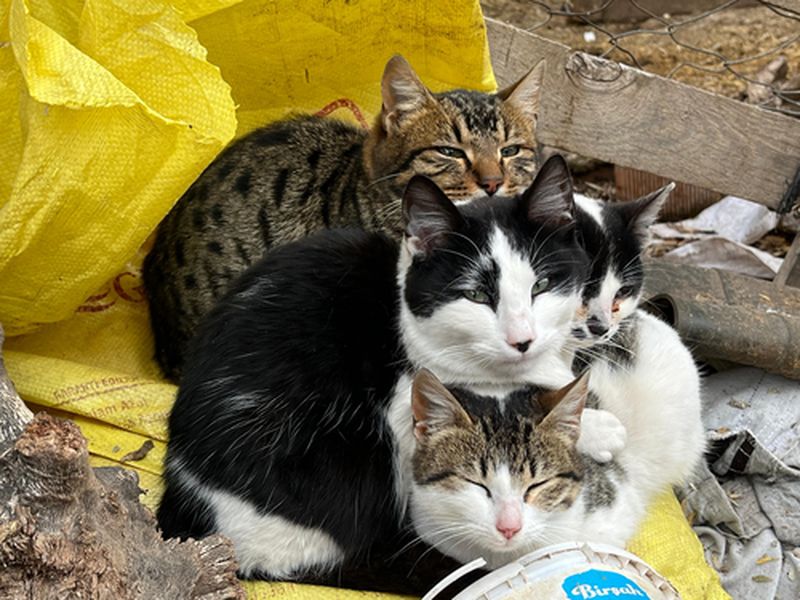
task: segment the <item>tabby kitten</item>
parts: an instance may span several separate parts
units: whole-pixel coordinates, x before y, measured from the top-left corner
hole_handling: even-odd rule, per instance
[[[403,58],[395,55],[387,64],[381,84],[383,107],[370,132],[335,119],[302,116],[280,121],[255,131],[229,146],[185,193],[159,227],[155,243],[143,266],[144,282],[148,293],[158,362],[169,379],[179,379],[186,345],[203,316],[226,291],[232,279],[261,257],[267,249],[329,227],[360,226],[399,239],[402,232],[400,201],[402,191],[414,173],[428,176],[454,201],[520,193],[530,184],[537,166],[534,132],[543,67],[543,62],[511,88],[494,95],[460,89],[438,94],[430,92]]]
[[[483,556],[489,568],[496,568],[549,544],[578,541],[598,542],[624,547],[640,523],[653,496],[690,472],[701,456],[703,436],[697,395],[682,396],[671,393],[682,386],[657,373],[670,358],[660,350],[665,341],[672,348],[675,332],[661,331],[665,338],[643,338],[639,354],[650,380],[629,380],[620,388],[608,387],[603,365],[554,394],[521,389],[497,403],[464,390],[442,385],[432,374],[422,373],[415,382],[413,407],[417,445],[413,458],[413,478],[410,500],[410,517],[419,536],[437,550],[463,563]],[[577,443],[582,427],[581,418],[591,387],[610,402],[600,406],[617,414],[628,430],[628,441],[612,462],[603,464],[578,452]],[[686,369],[685,354],[676,356],[680,369]],[[542,409],[551,411],[538,423]],[[651,394],[652,388],[666,393]]]
[[[324,231],[278,247],[244,273],[204,321],[193,344],[169,423],[170,434],[165,472],[166,490],[157,515],[164,536],[199,537],[218,530],[233,540],[242,575],[287,580],[314,580],[341,567],[361,564],[378,544],[402,538],[412,477],[411,461],[415,445],[410,397],[413,374],[422,361],[430,361],[445,382],[493,390],[496,395],[534,383],[555,384],[572,378],[560,355],[588,262],[576,238],[569,176],[563,159],[555,156],[544,164],[530,188],[519,198],[490,197],[457,207],[425,177],[412,178],[404,195],[405,237],[401,244],[384,234],[355,229]],[[597,430],[593,439],[608,440],[616,434]],[[584,429],[606,423],[584,418]]]

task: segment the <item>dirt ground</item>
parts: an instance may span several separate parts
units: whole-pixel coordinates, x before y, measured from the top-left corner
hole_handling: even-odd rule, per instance
[[[787,58],[789,70],[787,80],[800,73],[800,20],[780,15],[765,7],[741,8],[731,7],[676,27],[673,38],[652,31],[664,30],[664,24],[655,19],[631,23],[595,23],[610,34],[616,35],[637,30],[638,32],[619,38],[618,44],[632,55],[644,70],[675,79],[729,97],[740,97],[744,92],[747,84],[730,70],[751,78],[772,59],[781,54]],[[599,55],[609,51],[608,58],[637,66],[628,54],[613,47],[609,42],[610,36],[596,28],[563,16],[554,16],[548,20],[546,11],[531,0],[481,0],[484,15],[504,21],[576,49]],[[725,69],[720,58],[681,46],[681,43],[720,54],[730,61],[744,61]],[[699,15],[672,15],[667,19],[674,24],[691,21]],[[552,6],[563,6],[563,2],[547,2]],[[785,48],[771,52],[785,43]]]

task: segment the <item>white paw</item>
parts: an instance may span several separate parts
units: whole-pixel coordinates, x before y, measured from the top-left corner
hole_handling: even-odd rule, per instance
[[[605,410],[585,409],[582,414],[580,435],[577,444],[577,450],[581,453],[587,455],[597,462],[604,463],[611,461],[625,446],[627,437],[626,429],[616,416]]]

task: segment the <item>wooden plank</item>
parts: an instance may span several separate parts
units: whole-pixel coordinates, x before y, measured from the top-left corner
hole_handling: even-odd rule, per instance
[[[787,286],[795,288],[800,288],[800,234],[796,234],[792,244],[789,249],[782,265],[773,282],[779,286]]]
[[[573,53],[568,47],[495,20],[486,18],[493,67],[499,86],[510,85],[543,58],[547,61],[540,118],[537,130],[539,140],[544,144],[706,188],[725,194],[733,194],[777,209],[800,165],[800,120],[747,104],[583,53]]]

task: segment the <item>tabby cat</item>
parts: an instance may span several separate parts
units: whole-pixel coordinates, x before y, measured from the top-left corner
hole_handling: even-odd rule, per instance
[[[632,382],[620,389],[604,386],[603,377],[593,370],[557,393],[517,392],[496,403],[464,390],[442,385],[432,374],[420,373],[415,384],[413,406],[417,444],[414,455],[410,513],[414,527],[422,539],[445,554],[463,563],[483,556],[490,568],[497,568],[545,545],[576,541],[594,541],[623,547],[639,525],[651,500],[696,465],[703,444],[697,395],[684,397],[668,393],[680,386],[657,375],[669,357],[661,351],[660,340],[649,338],[639,357],[653,368],[643,372],[651,380]],[[583,411],[594,379],[600,395],[618,400],[612,408],[628,428],[628,441],[612,462],[601,464],[577,451]],[[679,354],[674,372],[691,372]],[[669,348],[677,335],[663,331]],[[664,386],[666,394],[648,393]],[[539,422],[542,409],[551,411]]]
[[[413,477],[412,457],[415,449],[411,394],[414,371],[427,362],[442,380],[496,399],[535,383],[558,387],[572,377],[560,354],[589,261],[577,240],[569,176],[563,158],[548,159],[529,188],[520,198],[492,197],[456,206],[424,176],[411,179],[402,202],[406,234],[401,244],[385,234],[354,229],[326,230],[276,248],[245,272],[205,320],[194,338],[169,424],[165,493],[157,514],[165,536],[198,537],[218,530],[233,539],[242,575],[275,579],[317,581],[340,568],[358,566],[382,543],[403,538]],[[602,444],[621,446],[619,421],[603,419],[604,412],[585,410],[577,447],[589,454],[606,451]]]
[[[231,281],[270,248],[328,227],[359,226],[399,239],[402,232],[401,192],[414,173],[428,176],[454,201],[521,193],[530,183],[537,168],[535,128],[544,63],[540,63],[515,85],[495,95],[461,89],[437,94],[430,92],[403,58],[395,55],[386,66],[381,85],[383,107],[370,132],[338,120],[305,115],[273,123],[238,140],[217,157],[178,202],[159,227],[154,246],[144,263],[144,282],[149,296],[157,359],[165,374],[176,381],[180,376],[186,344],[204,315],[227,290]]]

